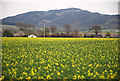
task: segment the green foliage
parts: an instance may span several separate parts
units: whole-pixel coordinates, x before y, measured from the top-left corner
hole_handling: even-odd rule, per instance
[[[20,27],[20,31],[23,31],[25,28],[24,27]]]
[[[65,34],[63,33],[65,32],[61,32],[61,35]]]
[[[109,33],[108,31],[106,34],[106,37],[110,37],[111,35],[110,31]]]
[[[12,33],[8,30],[3,30],[3,37],[13,37],[13,33]]]

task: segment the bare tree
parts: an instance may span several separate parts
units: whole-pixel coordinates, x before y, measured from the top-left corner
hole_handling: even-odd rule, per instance
[[[41,29],[37,29],[35,32],[35,35],[40,36],[42,36],[42,30]]]
[[[74,36],[78,36],[79,34],[79,33],[78,29],[75,29],[73,30]]]
[[[97,35],[102,29],[101,26],[97,25],[95,25],[90,28],[88,29],[93,32]]]
[[[52,25],[50,28],[52,34],[57,32],[57,30],[56,26]]]
[[[72,29],[70,25],[68,24],[66,24],[64,25],[66,34],[69,35]]]

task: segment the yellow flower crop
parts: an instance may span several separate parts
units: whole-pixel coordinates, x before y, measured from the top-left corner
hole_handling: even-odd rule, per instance
[[[3,37],[2,40],[2,75],[4,75],[0,78],[22,79],[118,79],[118,73],[119,67],[118,58],[120,45],[119,44],[120,40],[117,40],[120,38],[36,38],[12,37]]]

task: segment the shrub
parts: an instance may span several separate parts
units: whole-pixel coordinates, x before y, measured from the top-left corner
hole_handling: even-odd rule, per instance
[[[13,37],[13,33],[8,30],[4,30],[3,33],[3,37]]]
[[[110,37],[111,36],[110,32],[107,32],[106,35],[106,37]]]

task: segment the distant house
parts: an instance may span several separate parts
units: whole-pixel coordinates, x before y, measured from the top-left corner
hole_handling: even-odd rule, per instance
[[[37,38],[37,36],[33,35],[29,35],[28,38]]]
[[[111,37],[114,38],[118,38],[120,35],[120,33],[110,33],[111,36],[109,37],[107,35],[107,38],[111,38]],[[106,37],[106,33],[98,33],[102,35],[102,37]]]
[[[111,33],[111,37],[115,38],[119,38],[120,37],[120,33]]]

